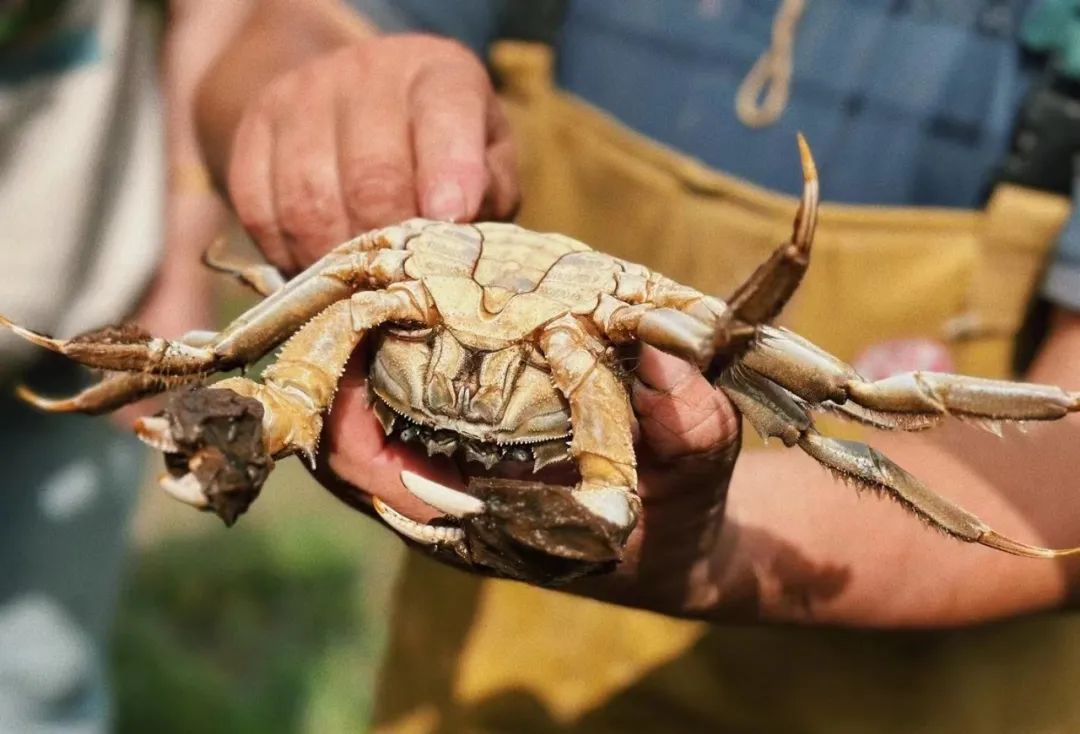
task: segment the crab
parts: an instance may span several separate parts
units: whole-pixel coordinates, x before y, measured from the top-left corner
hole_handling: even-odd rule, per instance
[[[809,148],[799,136],[804,184],[792,234],[726,301],[698,292],[643,267],[599,252],[562,234],[539,234],[508,223],[457,224],[416,219],[361,235],[335,248],[288,283],[268,265],[232,263],[214,248],[204,259],[211,266],[234,274],[266,297],[219,333],[193,333],[171,342],[130,327],[108,328],[62,341],[4,322],[19,335],[105,373],[99,382],[71,397],[51,400],[23,389],[23,397],[46,410],[103,413],[147,395],[251,364],[283,344],[259,382],[242,375],[174,392],[163,412],[137,421],[136,434],[167,455],[162,487],[181,501],[215,512],[229,525],[253,502],[276,459],[296,453],[314,462],[322,426],[344,367],[362,340],[370,340],[369,384],[372,407],[388,435],[484,466],[521,463],[535,472],[555,463],[577,470],[572,484],[473,476],[464,493],[407,471],[400,476],[405,488],[445,516],[431,523],[417,522],[376,499],[373,508],[399,534],[487,573],[551,585],[614,568],[642,510],[638,496],[626,352],[646,343],[692,363],[715,382],[759,434],[801,450],[842,478],[889,495],[927,523],[960,540],[1023,556],[1050,557],[1080,552],[1031,546],[999,534],[974,515],[945,499],[869,445],[827,437],[816,430],[811,414],[824,411],[880,429],[922,431],[950,416],[984,422],[1055,420],[1080,409],[1080,395],[1054,387],[919,371],[870,382],[808,340],[771,323],[792,296],[808,266],[818,207],[818,177]]]

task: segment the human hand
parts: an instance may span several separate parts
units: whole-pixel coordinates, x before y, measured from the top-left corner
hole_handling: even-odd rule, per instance
[[[454,221],[510,218],[519,200],[513,147],[506,122],[483,65],[468,49],[452,41],[423,34],[375,36],[318,56],[275,78],[244,107],[233,139],[226,172],[227,191],[242,223],[274,265],[291,274],[317,260],[326,250],[356,234],[417,216]]]
[[[623,604],[688,615],[710,604],[715,585],[695,583],[702,578],[713,578],[729,480],[740,446],[740,421],[731,403],[691,365],[646,346],[642,350],[631,397],[638,420],[638,471],[642,513],[626,545],[625,557],[613,573],[579,580],[566,588],[574,592]],[[399,479],[402,470],[412,471],[456,489],[463,489],[466,483],[458,465],[443,457],[429,458],[411,446],[388,439],[367,405],[368,395],[364,376],[351,367],[343,379],[324,433],[318,477],[328,488],[349,505],[368,512],[374,496],[415,520],[428,521],[436,514],[406,490]]]

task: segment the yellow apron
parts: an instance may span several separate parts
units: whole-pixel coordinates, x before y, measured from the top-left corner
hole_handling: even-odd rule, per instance
[[[377,704],[376,731],[394,733],[480,731],[685,732],[708,731],[801,732],[1080,732],[1080,626],[1068,615],[960,632],[905,634],[712,626],[628,610],[510,582],[479,580],[411,553],[404,572]],[[945,341],[957,371],[988,376],[1007,375],[1015,336],[1047,252],[1068,213],[1067,200],[1017,188],[999,187],[985,212],[824,205],[808,276],[783,318],[784,323],[844,359],[853,360],[866,346],[892,339],[922,337]],[[529,228],[562,232],[713,294],[725,296],[789,234],[796,202],[727,177],[645,139],[553,87],[548,49],[517,44],[498,47],[495,56],[522,151],[522,173],[526,196],[520,222]],[[774,153],[791,159],[793,182],[800,176],[794,140],[791,149]]]

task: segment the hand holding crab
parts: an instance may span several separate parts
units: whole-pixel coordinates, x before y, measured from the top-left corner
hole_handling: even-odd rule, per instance
[[[259,383],[239,376],[176,397],[164,415],[141,421],[139,435],[171,456],[165,489],[232,522],[254,498],[273,459],[296,452],[313,460],[324,421],[346,363],[363,339],[370,341],[370,399],[383,431],[399,440],[422,442],[431,453],[457,453],[486,467],[522,464],[538,468],[572,460],[577,481],[565,486],[502,478],[473,478],[464,492],[403,472],[405,488],[450,518],[442,523],[419,523],[379,500],[374,507],[391,526],[416,541],[444,548],[490,572],[550,585],[609,568],[619,560],[642,511],[632,430],[634,411],[621,367],[621,352],[646,344],[672,354],[714,380],[758,432],[800,449],[843,478],[890,495],[924,521],[961,540],[1021,555],[1049,557],[1073,552],[1035,547],[1004,537],[970,513],[942,498],[870,446],[827,438],[816,432],[810,414],[821,409],[886,430],[920,430],[951,416],[988,421],[1053,420],[1080,409],[1080,397],[1057,388],[918,372],[867,383],[849,367],[791,332],[768,325],[794,292],[807,265],[817,214],[817,175],[808,149],[800,140],[806,185],[792,235],[726,303],[559,235],[540,235],[506,224],[454,225],[418,220],[375,231],[341,245],[221,332],[168,342],[133,331],[110,329],[62,342],[16,328],[17,333],[88,365],[116,372],[78,396],[56,402],[29,396],[45,409],[101,412],[138,396],[253,362],[280,343],[285,345]],[[273,288],[262,270],[239,269],[243,280]],[[649,402],[639,386],[637,411]],[[714,439],[733,435],[729,424]]]

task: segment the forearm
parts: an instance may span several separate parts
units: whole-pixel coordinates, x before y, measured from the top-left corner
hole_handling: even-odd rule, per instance
[[[868,493],[861,497],[795,449],[783,451],[747,451],[739,461],[731,486],[725,531],[728,537],[713,562],[714,574],[698,593],[699,611],[709,617],[866,626],[926,626],[963,624],[1059,606],[1066,602],[1080,578],[1073,563],[1020,558],[952,539],[930,529],[896,503]],[[1058,547],[1080,544],[1080,492],[1075,491],[1080,422],[1074,416],[1054,424],[1031,425],[1027,433],[1006,426],[1004,439],[956,422],[921,435],[871,434],[868,441],[943,495],[979,515],[998,531],[1029,542]],[[1061,317],[1028,380],[1077,389],[1080,377],[1070,366],[1080,364],[1080,317]]]
[[[196,108],[198,132],[208,166],[216,180],[223,182],[233,135],[243,111],[271,81],[281,74],[320,54],[371,37],[375,32],[375,27],[337,0],[248,0],[250,11],[222,53],[205,76],[199,88]]]

